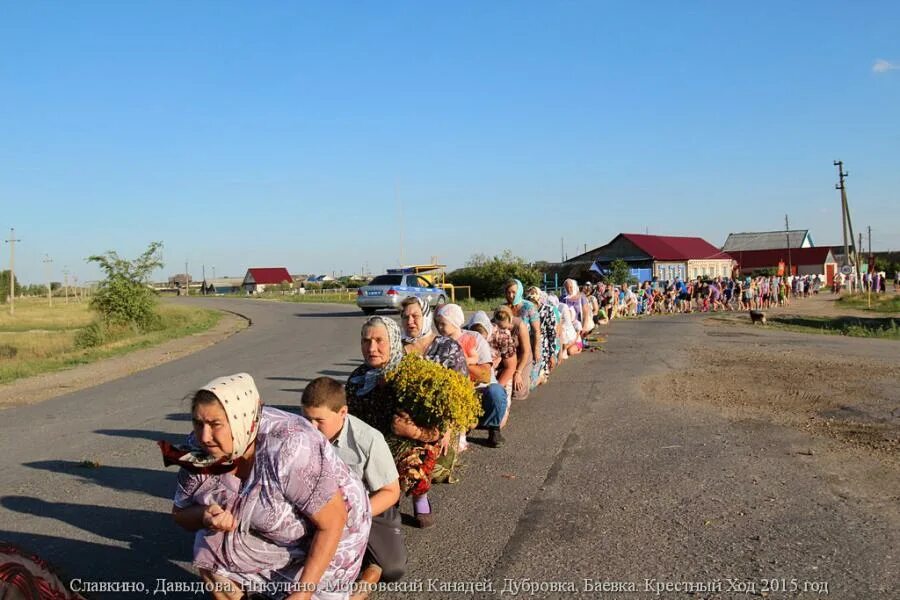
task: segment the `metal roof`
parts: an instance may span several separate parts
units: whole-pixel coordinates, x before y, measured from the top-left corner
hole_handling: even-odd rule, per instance
[[[808,230],[793,230],[789,231],[747,232],[729,234],[722,249],[727,252],[758,250],[779,249],[788,247],[795,248],[802,248],[809,235]]]

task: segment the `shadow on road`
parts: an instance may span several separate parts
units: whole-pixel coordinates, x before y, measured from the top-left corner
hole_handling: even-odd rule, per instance
[[[357,311],[345,311],[337,312],[317,313],[313,312],[307,313],[295,313],[293,316],[303,318],[319,318],[354,317],[364,317],[361,311],[355,310]]]
[[[66,538],[11,531],[0,530],[0,540],[11,543],[39,556],[50,563],[63,581],[68,582],[74,578],[90,581],[126,581],[143,582],[148,592],[155,589],[157,577],[173,581],[193,582],[198,580],[195,575],[171,562],[169,557],[148,554],[138,557],[132,549],[74,540]],[[179,534],[176,538],[165,542],[175,548],[185,548],[175,560],[190,561],[191,540]],[[96,598],[95,595],[85,594],[85,598]],[[132,598],[137,594],[129,594]]]
[[[73,461],[53,460],[24,463],[27,467],[41,470],[71,475],[84,482],[93,483],[110,489],[139,492],[152,496],[168,499],[172,498],[175,488],[175,470],[167,471],[138,468],[110,466],[89,466]],[[158,452],[155,447],[149,450]]]
[[[19,513],[54,519],[90,533],[125,543],[127,547],[112,546],[66,538],[0,530],[0,539],[29,548],[55,565],[65,565],[64,575],[94,581],[143,581],[150,592],[154,587],[156,578],[164,578],[174,581],[196,581],[196,576],[171,562],[175,560],[191,562],[192,534],[178,529],[169,514],[148,511],[66,503],[47,502],[37,498],[22,496],[6,496],[0,502],[4,508]],[[152,573],[152,579],[148,580],[148,573]]]
[[[103,429],[95,430],[95,433],[111,436],[139,439],[144,439],[155,442],[159,440],[165,440],[171,443],[183,443],[186,435],[190,433],[192,425],[187,425],[183,433],[172,433],[147,430],[129,429]],[[190,414],[186,420],[184,421],[190,421]]]
[[[189,422],[193,420],[189,412],[185,412],[183,413],[171,413],[165,416],[166,420],[178,421],[184,421]]]
[[[317,372],[323,376],[328,376],[334,378],[346,378],[351,375],[352,371],[340,371],[327,369]]]

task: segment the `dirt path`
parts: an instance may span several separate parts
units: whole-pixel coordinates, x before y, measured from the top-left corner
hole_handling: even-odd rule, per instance
[[[0,386],[0,410],[17,405],[34,403],[117,379],[182,357],[208,347],[249,326],[248,320],[234,313],[224,312],[217,325],[208,331],[168,341],[157,346],[136,351],[117,357],[102,360],[90,364],[22,379]]]

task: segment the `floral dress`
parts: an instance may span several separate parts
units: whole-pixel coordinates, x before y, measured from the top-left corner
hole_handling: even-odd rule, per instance
[[[558,320],[553,306],[548,303],[544,303],[539,310],[539,317],[541,332],[541,355],[542,371],[548,375],[552,359],[557,352],[557,326]]]
[[[195,567],[214,572],[252,590],[258,590],[273,598],[282,598],[289,594],[290,584],[300,579],[315,527],[310,519],[339,491],[343,497],[348,518],[336,552],[323,575],[314,598],[324,600],[347,598],[360,569],[366,548],[371,522],[371,512],[367,493],[361,481],[351,472],[324,437],[302,417],[264,406],[259,424],[253,468],[248,478],[243,481],[232,474],[202,475],[183,469],[178,474],[174,505],[179,508],[216,503],[232,512],[238,525],[234,532],[218,532],[202,529],[195,534],[193,561]]]

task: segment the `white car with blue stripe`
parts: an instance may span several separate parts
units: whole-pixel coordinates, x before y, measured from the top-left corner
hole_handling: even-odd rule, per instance
[[[432,306],[445,302],[446,298],[444,290],[433,285],[428,279],[418,274],[388,271],[390,272],[376,277],[366,285],[361,287],[357,291],[357,306],[367,315],[373,315],[377,309],[391,309],[398,310],[404,299],[411,296],[423,298]]]

